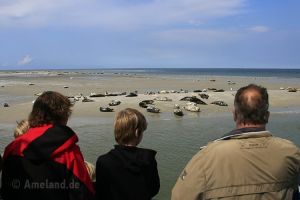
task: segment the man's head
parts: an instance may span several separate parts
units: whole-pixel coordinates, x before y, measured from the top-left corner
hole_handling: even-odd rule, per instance
[[[73,106],[69,99],[65,96],[57,92],[51,91],[47,91],[37,98],[33,105],[32,111],[31,112],[29,116],[29,123],[30,127],[37,127],[44,124],[60,124],[64,125],[67,123],[68,119],[71,114],[71,107]]]
[[[237,125],[243,126],[250,125],[264,125],[268,122],[269,114],[268,108],[269,108],[268,94],[266,88],[252,84],[249,85],[241,88],[237,91],[237,92],[235,96],[234,103],[234,121],[235,119]]]
[[[147,123],[146,119],[143,114],[138,111],[138,110],[130,108],[126,108],[118,113],[115,118],[114,130],[115,138],[116,142],[121,145],[130,145],[134,146],[138,145],[142,138],[143,131],[144,132],[147,128]]]

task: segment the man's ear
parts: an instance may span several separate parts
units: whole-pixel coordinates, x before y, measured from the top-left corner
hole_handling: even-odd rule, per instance
[[[236,123],[237,120],[237,114],[235,109],[232,109],[233,118]]]
[[[268,121],[270,116],[270,112],[268,110],[265,116],[265,119],[267,123]]]

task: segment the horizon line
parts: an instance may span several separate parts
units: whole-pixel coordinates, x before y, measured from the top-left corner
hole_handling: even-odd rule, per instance
[[[275,67],[267,67],[263,68],[259,67],[92,67],[84,68],[80,67],[76,68],[67,68],[69,67],[63,68],[64,67],[60,68],[27,68],[24,69],[20,68],[15,68],[11,69],[11,66],[10,68],[2,69],[0,69],[0,71],[44,71],[51,70],[49,71],[56,70],[123,70],[121,69],[127,70],[146,69],[253,69],[258,70],[270,69],[287,70],[300,70],[300,67],[298,68]]]

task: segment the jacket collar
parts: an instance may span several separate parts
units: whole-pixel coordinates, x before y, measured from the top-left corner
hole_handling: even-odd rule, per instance
[[[260,134],[262,136],[271,136],[270,132],[266,131],[266,129],[265,128],[251,127],[246,127],[248,128],[235,129],[224,135],[220,138],[215,140],[215,141],[224,140],[228,140],[232,138],[239,137],[249,137],[251,135],[255,135]],[[264,133],[263,135],[261,134]]]

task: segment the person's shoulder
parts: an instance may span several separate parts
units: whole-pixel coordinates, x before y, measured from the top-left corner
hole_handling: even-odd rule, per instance
[[[200,147],[201,152],[200,150],[198,153],[208,153],[208,152],[221,150],[222,152],[224,149],[231,148],[235,148],[236,144],[237,146],[238,144],[236,140],[215,140],[213,141],[208,142],[206,146],[202,147]]]
[[[103,154],[99,156],[98,155],[97,162],[97,163],[100,162],[104,162],[109,159],[110,159],[111,155],[108,153],[110,152]]]
[[[138,148],[136,148],[138,152],[151,155],[155,157],[155,156],[157,153],[158,152],[152,149],[144,148],[136,147]]]
[[[290,140],[278,137],[275,137],[274,135],[273,139],[274,143],[279,147],[284,148],[291,148],[299,151],[300,150],[298,146],[291,141]]]
[[[210,161],[211,160],[210,158],[217,156],[215,155],[222,156],[220,155],[224,156],[231,155],[239,149],[240,149],[240,145],[238,141],[236,140],[216,140],[208,142],[205,146],[200,147],[198,152],[193,156],[190,162],[195,163],[206,163]]]
[[[47,130],[52,130],[54,131],[66,133],[72,135],[76,133],[70,128],[70,127],[66,125],[55,124],[52,126]]]
[[[108,152],[99,156],[97,159],[96,165],[98,166],[101,165],[103,166],[110,165],[114,162],[115,162],[114,156],[112,155],[112,151],[114,151],[113,149]]]

